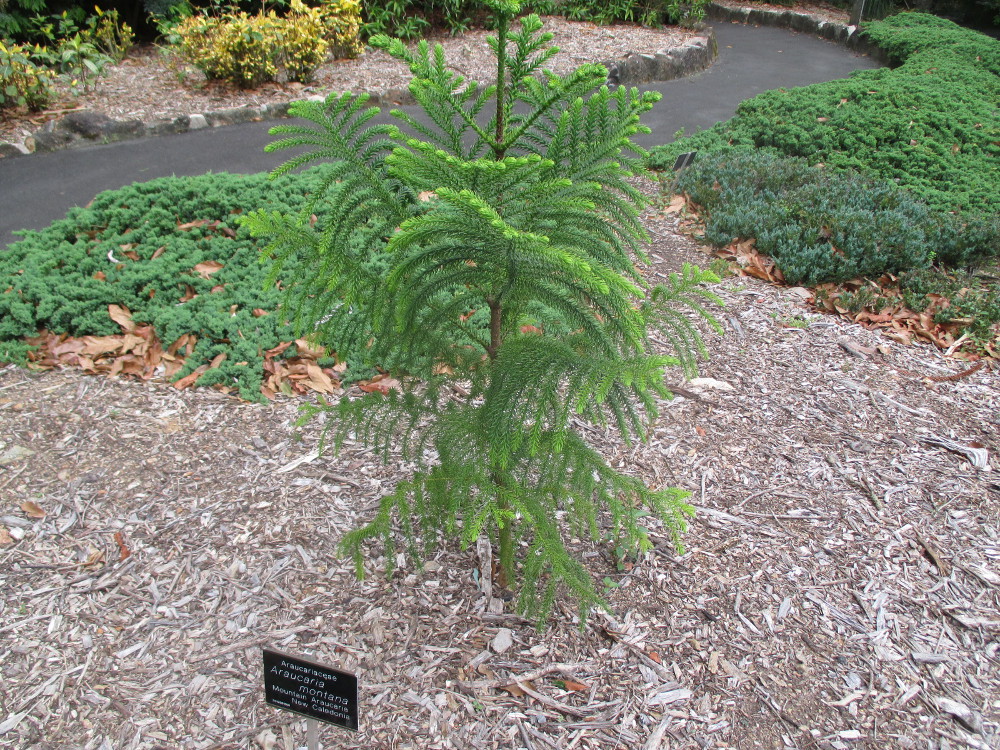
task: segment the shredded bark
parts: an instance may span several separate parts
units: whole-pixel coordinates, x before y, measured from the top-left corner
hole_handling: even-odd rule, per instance
[[[408,472],[404,462],[377,463],[364,446],[349,444],[339,456],[318,455],[319,423],[296,427],[298,398],[251,405],[210,390],[87,376],[71,369],[36,373],[6,365],[0,372],[0,740],[4,746],[40,749],[183,748],[299,748],[305,740],[304,720],[263,704],[260,648],[270,646],[360,674],[361,733],[322,727],[322,746],[352,748],[698,749],[748,747],[854,748],[995,747],[1000,727],[1000,445],[1000,383],[991,367],[966,370],[926,343],[907,345],[857,325],[811,311],[797,292],[752,278],[729,277],[721,283],[723,336],[705,330],[711,357],[697,380],[679,384],[643,445],[627,447],[597,429],[587,435],[616,466],[653,484],[686,488],[697,511],[678,553],[667,530],[648,518],[655,550],[619,569],[608,549],[580,540],[579,552],[607,591],[614,615],[596,614],[583,629],[565,605],[541,631],[514,613],[490,577],[490,546],[439,552],[419,570],[402,563],[391,577],[377,547],[360,582],[334,548],[342,533],[371,517],[380,496]],[[663,280],[684,261],[709,262],[661,205],[643,215],[651,235],[649,280]]]
[[[489,577],[488,549],[440,552],[419,571],[403,565],[391,578],[376,547],[360,582],[334,548],[342,533],[370,517],[380,496],[407,472],[405,463],[378,464],[362,445],[348,445],[341,456],[317,455],[319,424],[296,427],[298,399],[248,405],[213,391],[92,377],[68,369],[36,373],[10,366],[0,370],[0,582],[1,738],[9,746],[29,748],[296,748],[304,736],[303,720],[263,704],[260,647],[274,647],[360,673],[362,733],[323,727],[324,746],[383,748],[925,747],[928,743],[990,748],[1000,723],[1000,479],[997,468],[1000,385],[989,367],[940,384],[899,372],[951,373],[958,365],[928,345],[894,343],[860,326],[811,312],[794,292],[755,279],[728,277],[721,285],[725,336],[705,332],[712,359],[663,409],[647,444],[628,449],[600,430],[587,433],[617,466],[655,485],[683,486],[698,510],[679,554],[658,522],[648,520],[656,550],[619,570],[607,549],[581,541],[578,548],[597,579],[606,581],[614,616],[595,615],[582,631],[571,608],[561,607],[542,631],[513,613]],[[644,215],[651,234],[649,280],[663,279],[683,261],[709,261],[677,228],[677,219],[656,207]],[[881,346],[898,370],[852,356],[839,343],[844,336],[864,347]]]

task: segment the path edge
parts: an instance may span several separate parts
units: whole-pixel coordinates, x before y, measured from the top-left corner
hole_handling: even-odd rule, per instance
[[[174,118],[144,122],[140,120],[116,120],[95,111],[79,111],[48,122],[39,130],[32,133],[21,144],[0,142],[0,159],[31,155],[164,135],[174,135],[193,131],[246,123],[286,119],[291,102],[280,102],[256,106],[250,106],[184,115]],[[709,67],[719,54],[714,29],[707,27],[679,46],[666,48],[651,54],[630,53],[623,59],[601,62],[609,71],[608,84],[630,86],[657,81],[667,81],[692,75]],[[408,88],[390,88],[382,91],[359,91],[354,93],[368,93],[372,105],[401,106],[417,104]],[[309,99],[323,101],[325,97],[317,95]]]
[[[734,8],[710,1],[706,9],[706,16],[709,20],[754,25],[778,27],[815,35],[840,44],[854,51],[868,56],[882,65],[889,65],[892,61],[885,50],[870,40],[859,27],[843,23],[823,19],[804,12],[792,10],[776,10],[746,6]]]

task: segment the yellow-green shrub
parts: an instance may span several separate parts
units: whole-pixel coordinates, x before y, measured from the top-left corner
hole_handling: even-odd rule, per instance
[[[32,50],[24,45],[7,45],[0,39],[0,109],[23,106],[33,110],[39,109],[47,103],[51,97],[51,84],[55,74],[46,68],[36,64],[31,58]]]
[[[319,8],[324,24],[324,38],[328,41],[332,55],[336,58],[353,58],[360,54],[364,47],[360,39],[361,15],[361,5],[360,0],[320,0]]]
[[[292,0],[290,13],[284,19],[278,19],[278,28],[280,48],[278,54],[285,68],[288,80],[306,82],[311,79],[315,71],[326,58],[330,46],[325,37],[325,26],[323,14],[320,9],[307,7],[299,0]]]
[[[300,0],[292,0],[289,13],[281,18],[272,13],[249,15],[244,12],[233,13],[218,17],[195,16],[185,19],[174,29],[177,39],[177,50],[181,58],[203,71],[208,78],[228,80],[242,87],[251,88],[264,82],[276,80],[282,68],[288,80],[307,82],[326,58],[331,46],[339,57],[353,57],[360,53],[362,46],[358,37],[360,26],[360,5],[358,0],[323,0],[320,7],[309,7]]]
[[[276,59],[276,17],[272,14],[250,16],[244,12],[217,17],[191,16],[180,23],[176,30],[179,40],[178,44],[180,56],[199,69],[210,79],[228,80],[241,87],[251,88],[276,79],[278,71]]]

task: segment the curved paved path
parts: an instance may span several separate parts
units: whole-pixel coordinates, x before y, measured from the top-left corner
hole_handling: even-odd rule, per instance
[[[10,159],[0,160],[0,247],[16,239],[11,232],[21,228],[42,229],[73,206],[86,204],[100,191],[168,175],[195,175],[210,172],[252,173],[271,169],[287,157],[282,154],[265,154],[262,149],[272,138],[266,133],[275,121],[238,125]],[[644,120],[654,132],[638,140],[644,147],[669,142],[680,127],[690,133],[731,117],[740,101],[769,89],[804,85],[845,77],[853,70],[878,67],[871,59],[820,38],[783,29],[716,23],[719,57],[708,70],[685,79],[647,85],[665,96]]]

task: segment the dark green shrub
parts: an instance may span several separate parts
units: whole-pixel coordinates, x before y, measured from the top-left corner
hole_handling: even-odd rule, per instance
[[[789,283],[812,285],[861,277],[877,278],[883,274],[927,267],[933,261],[967,266],[996,251],[996,241],[1000,234],[995,223],[983,221],[972,228],[960,218],[936,211],[890,182],[869,180],[847,173],[829,173],[811,166],[805,160],[783,157],[765,150],[733,149],[704,156],[681,174],[677,188],[704,209],[707,241],[723,247],[736,238],[756,238],[756,248],[774,259]]]
[[[558,11],[573,20],[583,20],[601,24],[620,22],[629,22],[652,26],[674,23],[689,26],[699,23],[704,19],[707,0],[567,0],[558,6]]]
[[[473,24],[484,20],[481,3],[470,0],[386,0],[382,2],[375,0],[366,0],[362,6],[365,36],[387,34],[405,39],[418,38],[433,29],[445,29],[454,33],[465,31]]]
[[[987,345],[997,337],[996,323],[1000,322],[1000,285],[969,273],[950,273],[938,268],[911,271],[900,275],[898,282],[903,303],[909,308],[918,312],[933,310],[935,322],[945,324],[956,321],[962,322],[961,332],[968,335],[974,342]]]
[[[917,53],[929,51],[940,52],[949,51],[964,59],[969,64],[980,65],[995,75],[1000,75],[1000,42],[986,35],[960,26],[949,20],[925,13],[901,13],[882,22],[866,24],[863,30],[866,36],[885,50],[898,62],[904,62]]]
[[[1000,42],[925,14],[901,14],[868,27],[881,44],[899,37],[893,48],[899,55],[909,55],[900,68],[859,72],[847,79],[794,89],[770,91],[743,102],[732,120],[654,151],[649,163],[653,169],[667,169],[679,152],[695,149],[704,152],[729,146],[768,147],[786,155],[802,157],[836,171],[855,170],[872,177],[894,181],[939,210],[994,216],[1000,209],[1000,130],[996,109],[1000,94],[1000,81],[994,71]],[[917,51],[920,29],[926,27],[935,46]]]

